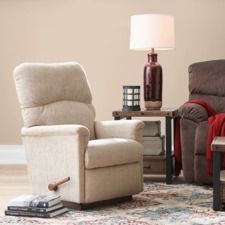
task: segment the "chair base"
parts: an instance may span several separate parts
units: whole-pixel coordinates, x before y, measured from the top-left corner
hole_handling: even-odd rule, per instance
[[[91,209],[89,208],[104,206],[113,204],[120,203],[127,201],[131,201],[132,200],[132,196],[127,196],[123,197],[117,198],[107,200],[99,201],[91,203],[78,203],[67,201],[63,201],[63,203],[64,207],[72,209],[81,210]]]

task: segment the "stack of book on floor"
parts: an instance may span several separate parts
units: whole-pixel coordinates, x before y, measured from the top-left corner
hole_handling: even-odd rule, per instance
[[[22,195],[11,200],[7,206],[7,210],[5,210],[5,215],[16,216],[41,217],[44,218],[51,218],[66,212],[68,211],[68,209],[63,207],[60,196],[56,195]]]

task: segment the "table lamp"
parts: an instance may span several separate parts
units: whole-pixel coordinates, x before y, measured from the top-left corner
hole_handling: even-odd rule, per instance
[[[159,110],[162,105],[162,78],[162,69],[161,65],[157,61],[157,54],[154,50],[169,50],[174,48],[174,18],[173,16],[158,14],[144,14],[142,15],[135,15],[131,16],[130,42],[130,49],[133,50],[145,51],[149,51],[148,56],[148,61],[144,68],[144,96],[145,106],[146,110]]]

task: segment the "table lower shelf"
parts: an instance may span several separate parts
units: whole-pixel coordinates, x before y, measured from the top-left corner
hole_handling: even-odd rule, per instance
[[[164,155],[154,156],[148,155],[144,155],[143,162],[143,172],[144,174],[161,175],[166,174],[166,156]],[[174,163],[174,158],[172,155],[173,161]]]

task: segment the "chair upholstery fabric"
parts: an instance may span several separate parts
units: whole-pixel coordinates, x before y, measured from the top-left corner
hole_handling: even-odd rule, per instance
[[[138,142],[142,142],[142,132],[139,131],[143,129],[143,124],[138,120],[130,120],[132,121],[126,120],[127,121],[122,120],[118,120],[116,121],[95,121],[95,132],[96,138],[100,139],[107,138],[119,138],[132,139],[137,141]]]
[[[108,138],[106,139],[101,139],[89,141],[87,149],[85,153],[85,168],[90,169],[105,167],[110,166],[120,165],[138,162],[140,162],[143,156],[139,153],[142,152],[142,145],[136,141],[130,139],[116,138]]]
[[[204,100],[217,112],[225,112],[225,88],[224,90],[225,82],[225,60],[212,60],[214,61],[210,61],[195,63],[189,66],[189,99],[200,99]]]
[[[140,163],[132,163],[128,164],[95,169],[86,170],[85,183],[85,201],[89,203],[91,202],[95,202],[107,199],[117,198],[122,196],[126,196],[132,194],[139,193],[143,188],[143,182],[142,167],[140,167]]]
[[[206,146],[208,131],[208,112],[201,106],[196,104],[189,103],[182,105],[179,109],[179,114],[181,118],[180,128],[181,130],[181,140],[182,156],[183,172],[185,180],[189,182],[203,183],[206,184],[212,182],[212,178],[207,175],[206,150]],[[215,60],[209,61],[195,63],[189,66],[189,99],[198,99],[206,101],[217,113],[225,112],[225,60]]]
[[[21,105],[24,124],[27,127],[43,125],[68,124],[80,124],[88,127],[90,134],[90,138],[94,140],[94,127],[95,111],[91,102],[92,98],[88,82],[83,68],[77,63],[71,63],[43,64],[38,64],[26,63],[17,67],[14,72],[14,76],[16,83],[16,87],[20,104]]]
[[[48,184],[69,176],[70,181],[60,186],[56,192],[57,194],[61,195],[63,200],[78,203],[90,203],[120,197],[129,196],[141,192],[143,188],[143,147],[141,143],[142,131],[144,123],[136,120],[132,121],[101,121],[95,122],[95,110],[92,104],[92,99],[89,85],[83,68],[77,63],[71,62],[67,63],[44,64],[36,63],[26,63],[19,66],[15,69],[14,74],[15,81],[19,102],[21,106],[24,125],[21,132],[25,149],[28,166],[28,171],[31,181],[33,194],[49,194]]]

